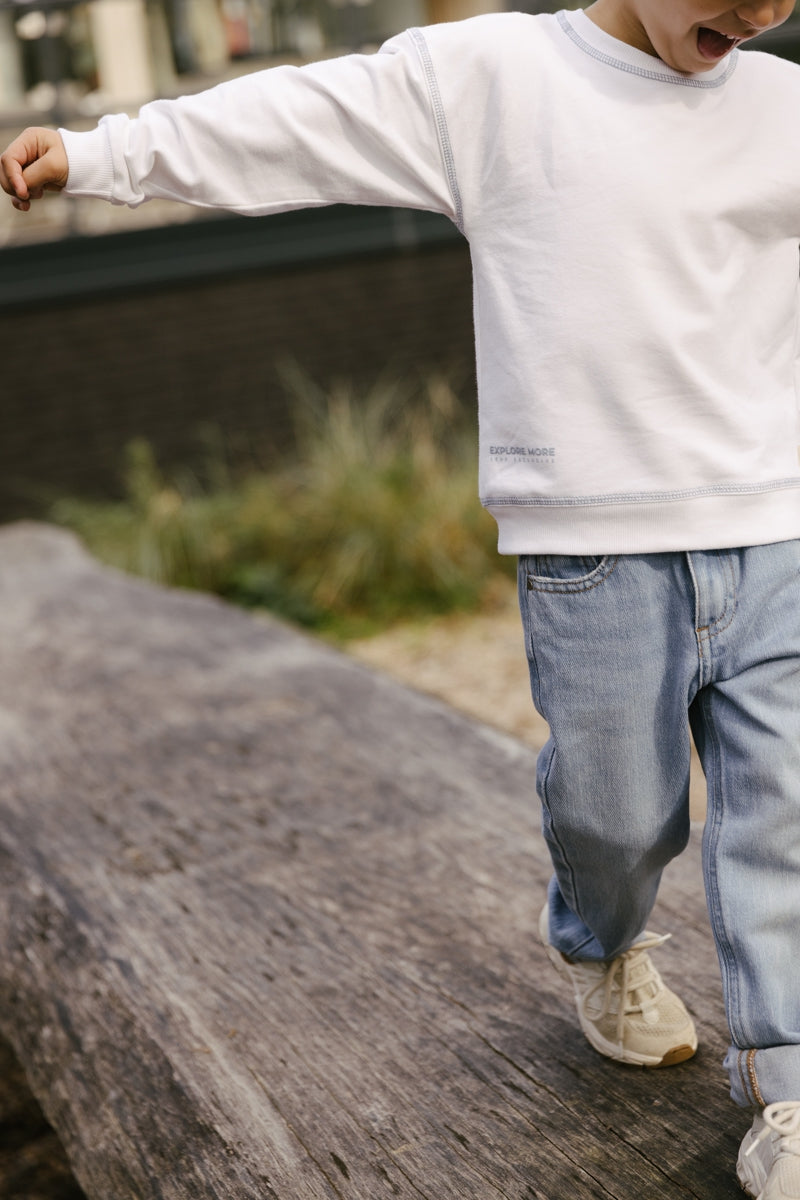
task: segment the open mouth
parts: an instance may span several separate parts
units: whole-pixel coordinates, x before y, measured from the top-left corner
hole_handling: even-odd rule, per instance
[[[739,44],[744,39],[728,35],[706,27],[699,27],[697,41],[698,49],[702,57],[710,61],[716,61],[722,58]]]

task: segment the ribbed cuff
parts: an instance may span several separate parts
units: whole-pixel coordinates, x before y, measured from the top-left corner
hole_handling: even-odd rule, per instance
[[[107,131],[102,124],[92,131],[79,133],[62,129],[58,130],[64,142],[69,164],[69,172],[65,193],[74,196],[90,196],[111,201],[113,194],[114,172],[112,155]]]

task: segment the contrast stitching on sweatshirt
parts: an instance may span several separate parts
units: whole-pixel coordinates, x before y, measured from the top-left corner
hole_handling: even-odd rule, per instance
[[[455,223],[463,233],[463,206],[458,182],[454,156],[448,128],[446,115],[431,54],[422,31],[416,27],[408,30],[419,54],[428,89],[433,110],[448,182],[455,207]]]
[[[581,496],[545,497],[517,497],[511,496],[487,497],[482,499],[483,506],[560,507],[584,507],[616,505],[641,505],[671,503],[698,498],[737,495],[760,494],[783,490],[800,488],[800,478],[787,478],[759,484],[725,485],[715,485],[667,492],[617,493]]]
[[[736,67],[738,59],[738,51],[734,49],[730,54],[726,71],[716,79],[699,79],[694,76],[684,76],[679,73],[650,70],[631,64],[600,51],[583,39],[570,23],[564,12],[558,12],[557,18],[563,30],[581,50],[603,63],[632,74],[681,86],[705,89],[717,88],[725,84]]]

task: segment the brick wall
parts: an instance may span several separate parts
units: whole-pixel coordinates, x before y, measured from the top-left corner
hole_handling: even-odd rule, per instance
[[[0,315],[4,370],[0,428],[0,518],[39,514],[43,502],[65,493],[116,494],[123,448],[132,437],[148,437],[165,463],[189,462],[198,455],[198,430],[211,423],[227,441],[254,443],[262,454],[277,453],[290,439],[291,417],[275,365],[292,357],[320,383],[343,377],[371,381],[383,371],[453,370],[464,381],[468,401],[473,387],[470,266],[465,244],[455,244],[284,268],[266,268],[236,276],[27,306],[19,312],[8,306]]]

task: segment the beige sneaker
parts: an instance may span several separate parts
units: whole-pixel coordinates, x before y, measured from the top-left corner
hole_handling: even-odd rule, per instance
[[[742,1141],[737,1164],[738,1179],[744,1190],[755,1200],[800,1200],[800,1102],[773,1103],[755,1117],[751,1128]]]
[[[697,1037],[693,1022],[680,999],[665,986],[646,951],[663,943],[670,935],[660,936],[645,932],[635,945],[609,963],[569,960],[549,944],[548,908],[544,906],[539,923],[540,936],[555,967],[571,980],[581,1027],[590,1044],[600,1053],[617,1061],[647,1067],[670,1066],[692,1057],[697,1049]]]

